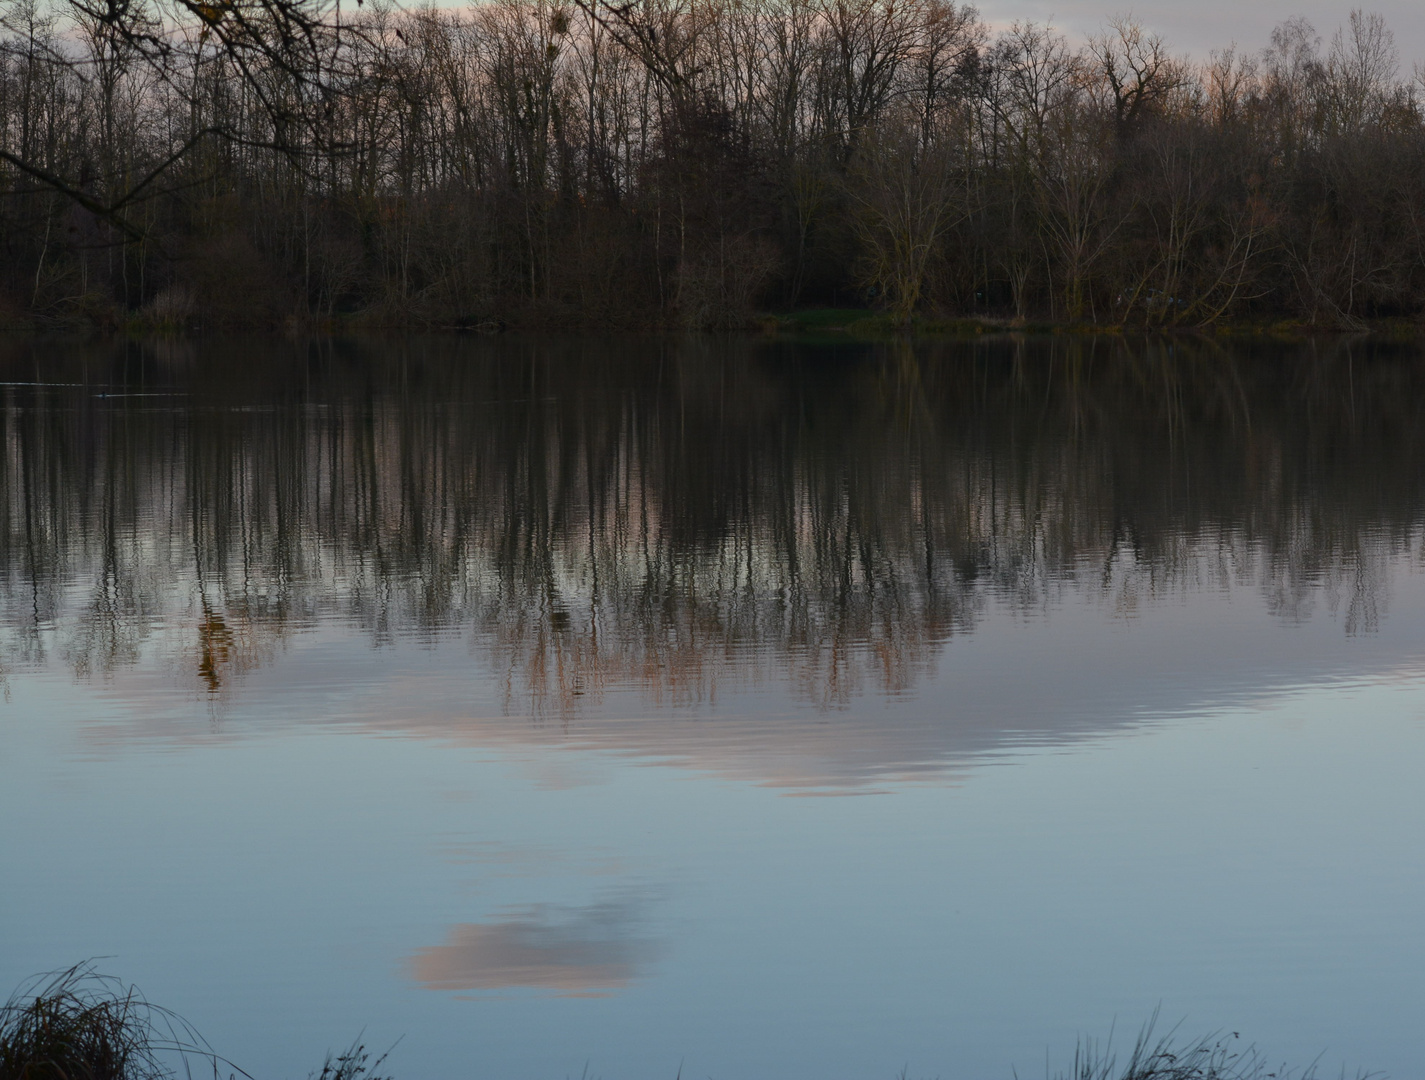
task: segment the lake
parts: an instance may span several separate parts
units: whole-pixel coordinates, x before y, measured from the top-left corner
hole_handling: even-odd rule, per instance
[[[1153,1012],[1188,1035],[1238,1032],[1278,1062],[1418,1075],[1425,1044],[1425,354],[1418,346],[1339,338],[1300,343],[1009,335],[942,344],[587,337],[231,339],[112,344],[13,339],[0,347],[0,682],[0,988],[88,958],[179,1013],[254,1077],[302,1077],[361,1032],[399,1080],[981,1078],[1067,1069],[1078,1035],[1127,1043]]]

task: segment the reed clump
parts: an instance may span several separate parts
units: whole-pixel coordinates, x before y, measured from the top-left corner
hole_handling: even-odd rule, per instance
[[[101,973],[88,962],[28,979],[0,1009],[0,1080],[173,1080],[180,1075],[193,1080],[195,1064],[211,1072],[213,1080],[253,1080],[249,1074],[215,1052],[192,1025],[171,1010],[151,1003],[134,987]],[[328,1053],[321,1069],[309,1074],[309,1080],[392,1080],[381,1072],[387,1053],[374,1057],[358,1037],[344,1052]]]
[[[1216,1033],[1193,1040],[1180,1040],[1176,1027],[1161,1036],[1155,1034],[1159,1015],[1155,1012],[1139,1033],[1125,1063],[1120,1067],[1111,1032],[1107,1040],[1081,1038],[1076,1045],[1071,1071],[1054,1073],[1054,1080],[1318,1080],[1318,1063],[1313,1063],[1299,1071],[1280,1065],[1273,1066],[1255,1045],[1242,1043],[1239,1032]],[[1381,1080],[1380,1074],[1356,1072],[1353,1080]],[[1341,1080],[1348,1076],[1342,1069]]]
[[[186,1021],[169,1010],[148,1002],[135,988],[98,972],[87,963],[33,978],[19,988],[0,1009],[0,1080],[163,1080],[174,1075],[174,1066],[197,1057],[215,1068],[224,1063]]]

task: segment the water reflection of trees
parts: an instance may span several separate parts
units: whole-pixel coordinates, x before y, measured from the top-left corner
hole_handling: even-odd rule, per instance
[[[361,626],[377,644],[399,634],[429,641],[467,634],[504,674],[510,708],[562,711],[613,686],[640,686],[658,702],[696,702],[729,685],[785,678],[816,703],[838,703],[869,687],[893,693],[911,686],[950,635],[970,631],[992,602],[1028,616],[1074,597],[1128,611],[1202,589],[1251,589],[1282,618],[1303,619],[1325,606],[1352,632],[1374,628],[1386,603],[1388,563],[1416,543],[1421,491],[1418,353],[1351,342],[1228,350],[1206,342],[1087,339],[829,350],[743,343],[411,342],[304,348],[266,344],[101,349],[18,347],[6,359],[0,554],[6,668],[62,660],[84,677],[135,663],[147,649],[174,654],[198,687],[213,690],[272,655],[296,632],[333,619]]]

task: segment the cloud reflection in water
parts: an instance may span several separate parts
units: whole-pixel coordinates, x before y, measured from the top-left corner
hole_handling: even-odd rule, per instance
[[[418,950],[408,963],[411,976],[427,989],[447,991],[489,991],[524,987],[572,997],[609,996],[645,976],[661,951],[657,941],[644,935],[640,909],[631,901],[608,901],[582,907],[569,908],[537,905],[513,909],[496,922],[458,924],[450,929],[446,943]]]

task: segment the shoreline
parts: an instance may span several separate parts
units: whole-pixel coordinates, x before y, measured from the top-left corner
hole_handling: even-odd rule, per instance
[[[291,317],[281,321],[222,322],[217,324],[156,322],[137,314],[118,320],[73,319],[46,321],[23,318],[0,319],[0,339],[51,337],[112,340],[257,335],[323,338],[396,335],[484,336],[524,335],[748,337],[770,340],[855,343],[960,341],[991,337],[1176,337],[1222,340],[1300,342],[1315,339],[1364,338],[1402,343],[1425,341],[1425,321],[1397,318],[1362,321],[1360,326],[1315,324],[1287,317],[1233,318],[1202,325],[1149,325],[1138,323],[1105,323],[984,315],[922,315],[903,323],[877,309],[820,307],[758,313],[741,326],[715,330],[689,328],[676,323],[596,324],[579,321],[527,321],[494,317],[450,322],[392,321],[360,316],[314,319]]]

